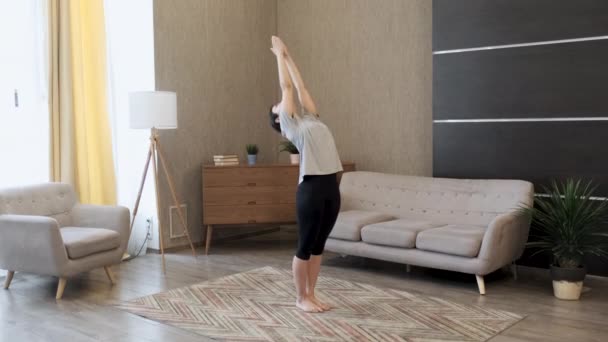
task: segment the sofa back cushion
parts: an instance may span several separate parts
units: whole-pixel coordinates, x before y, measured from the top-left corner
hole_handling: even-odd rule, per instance
[[[54,217],[58,222],[60,227],[71,225],[71,217],[70,212],[77,202],[75,194],[70,185],[59,183],[46,183],[35,185],[2,189],[0,191],[0,214],[29,215]]]
[[[342,210],[365,210],[384,213],[395,217],[421,220],[435,223],[487,225],[499,214],[515,210],[521,205],[532,205],[534,193],[533,185],[529,182],[517,180],[479,180],[436,178],[398,175],[359,171],[346,173],[342,177],[340,188],[342,199]]]

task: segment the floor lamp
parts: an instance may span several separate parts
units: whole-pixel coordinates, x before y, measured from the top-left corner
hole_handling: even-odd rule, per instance
[[[168,170],[166,163],[160,144],[158,130],[163,129],[177,129],[177,108],[176,93],[172,92],[154,91],[148,91],[144,92],[136,92],[130,93],[129,99],[130,105],[130,129],[151,129],[150,144],[144,169],[133,213],[130,229],[132,232],[151,160],[156,191],[156,198],[159,234],[159,241],[162,259],[162,265],[163,273],[167,272],[166,271],[163,237],[163,228],[161,214],[162,211],[160,202],[159,191],[159,163],[162,168],[164,173],[185,234],[192,250],[192,254],[196,257],[196,252],[187,227],[185,218],[177,197],[173,180]]]

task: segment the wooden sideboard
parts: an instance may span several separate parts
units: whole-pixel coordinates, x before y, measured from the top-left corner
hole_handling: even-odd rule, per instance
[[[203,223],[207,228],[205,247],[205,254],[209,252],[214,225],[274,224],[296,223],[296,207],[295,202],[299,171],[299,165],[281,164],[272,165],[258,165],[250,166],[246,165],[230,166],[204,166],[202,173]],[[344,172],[355,171],[355,163],[343,163]]]

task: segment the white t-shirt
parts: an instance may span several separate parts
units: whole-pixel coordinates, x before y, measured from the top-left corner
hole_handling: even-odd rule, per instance
[[[337,173],[343,170],[342,165],[335,143],[332,133],[329,129],[316,115],[304,112],[293,116],[285,112],[279,112],[279,121],[282,135],[292,142],[297,148],[300,153],[300,162],[299,183],[301,183],[306,175],[325,175]]]

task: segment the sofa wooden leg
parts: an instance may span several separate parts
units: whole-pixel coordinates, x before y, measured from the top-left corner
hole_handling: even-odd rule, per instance
[[[5,279],[4,289],[8,289],[12,281],[15,271],[8,271],[8,272]]]
[[[517,269],[517,266],[515,262],[513,262],[510,267],[511,268],[511,272],[515,281],[516,280],[518,279]]]
[[[406,267],[406,271],[407,273],[411,273],[411,265],[407,264]]]
[[[208,255],[211,245],[211,241],[212,237],[213,229],[212,225],[208,225],[207,228],[205,243],[205,255]]]
[[[58,300],[62,299],[65,288],[67,283],[67,279],[65,278],[59,278],[59,281],[57,289],[56,298]]]
[[[115,285],[116,283],[115,277],[111,268],[111,266],[105,266],[104,269],[106,273],[106,274],[110,281],[112,285]]]
[[[486,294],[484,277],[479,275],[476,275],[477,285],[478,283],[479,292],[481,295],[485,295]]]

